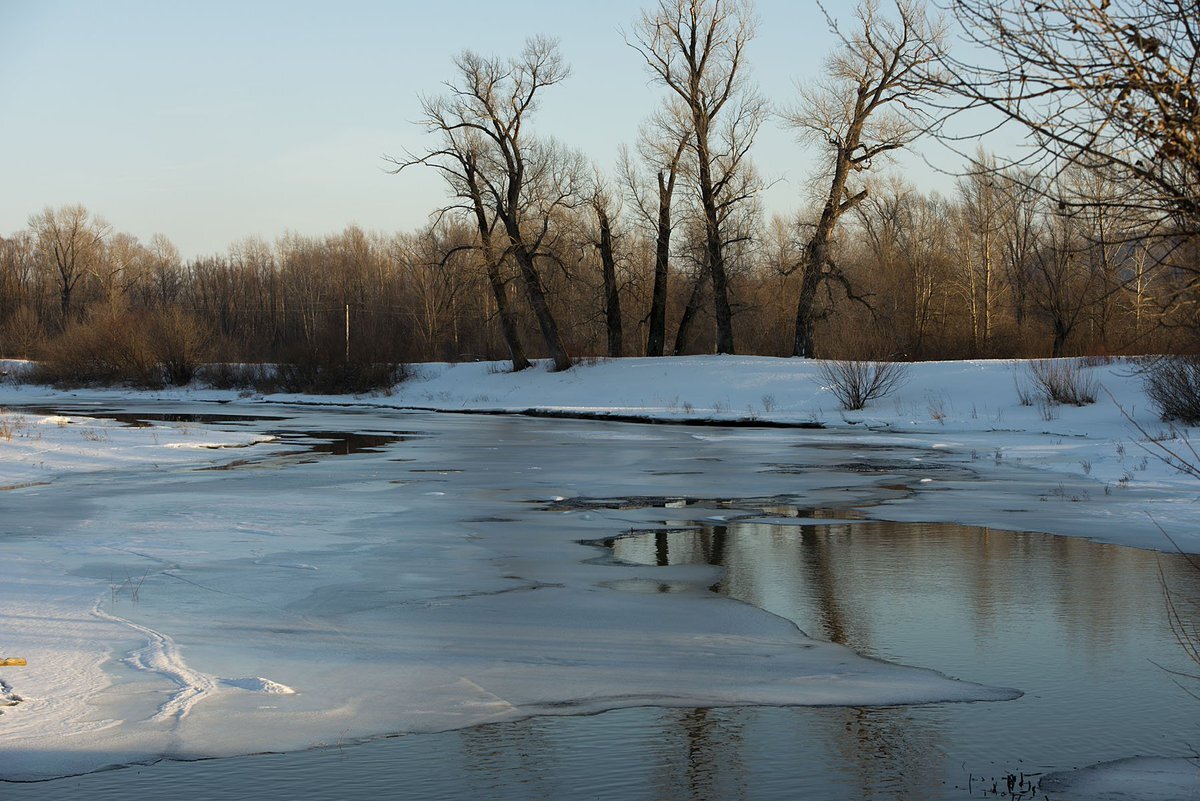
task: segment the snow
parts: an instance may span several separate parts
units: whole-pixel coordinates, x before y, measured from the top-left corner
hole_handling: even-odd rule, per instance
[[[514,375],[486,363],[426,365],[391,393],[365,397],[248,396],[196,387],[150,392],[111,388],[65,392],[16,382],[0,387],[0,496],[6,557],[0,565],[4,655],[27,656],[30,666],[0,675],[0,750],[0,779],[44,778],[161,757],[223,756],[398,732],[436,731],[539,714],[580,714],[631,706],[870,705],[1009,699],[1018,692],[940,675],[936,665],[903,666],[865,659],[840,646],[811,640],[784,619],[708,593],[712,568],[615,564],[589,561],[579,541],[662,520],[661,508],[570,508],[577,498],[682,497],[738,498],[804,494],[816,509],[844,509],[877,496],[880,476],[922,469],[929,473],[869,511],[872,517],[1039,530],[1154,549],[1200,551],[1197,481],[1162,464],[1131,422],[1162,432],[1129,362],[1087,368],[1108,390],[1092,407],[1021,407],[1013,382],[1019,363],[988,361],[914,364],[904,387],[860,412],[842,412],[811,361],[742,357],[603,360],[554,374],[543,366]],[[152,403],[167,409],[220,402],[222,412],[267,413],[264,403],[308,405],[294,414],[313,431],[402,429],[405,409],[624,416],[668,422],[823,425],[823,429],[607,427],[553,420],[423,416],[418,436],[370,459],[292,459],[262,470],[205,470],[300,451],[262,423],[240,427],[164,423],[132,428],[85,408]],[[671,508],[675,518],[722,521],[720,508]],[[796,447],[833,443],[837,449],[799,464]],[[861,462],[862,472],[832,470],[849,458]]]
[[[50,481],[65,474],[104,473],[127,468],[150,466],[164,468],[184,464],[194,464],[198,457],[214,464],[229,460],[221,451],[272,441],[272,437],[260,434],[242,434],[209,430],[198,431],[194,425],[165,424],[139,428],[129,427],[114,420],[81,416],[8,412],[0,408],[0,489],[8,489]],[[15,401],[11,396],[5,395],[0,404]]]
[[[1136,757],[1101,764],[1078,770],[1051,774],[1040,779],[1039,788],[1055,801],[1193,801],[1200,796],[1200,761],[1194,758],[1173,758]]]

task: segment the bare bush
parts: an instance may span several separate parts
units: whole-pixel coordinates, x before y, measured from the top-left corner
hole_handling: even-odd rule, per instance
[[[1018,373],[1014,373],[1013,378],[1015,387],[1020,405],[1029,407],[1034,406],[1036,402],[1040,400],[1039,394],[1030,386],[1028,376],[1023,376]]]
[[[1200,357],[1194,356],[1164,357],[1155,361],[1144,374],[1144,389],[1149,398],[1158,408],[1163,420],[1177,420],[1187,425],[1200,424]]]
[[[35,311],[27,306],[20,306],[0,327],[0,354],[15,358],[28,359],[44,336],[44,330]]]
[[[276,380],[279,391],[291,393],[334,394],[360,394],[377,391],[387,391],[405,379],[409,375],[407,365],[396,363],[355,361],[347,362],[330,362],[312,358],[281,363],[276,369]]]
[[[224,363],[214,363],[202,366],[197,371],[196,377],[213,389],[224,390],[257,390],[275,380],[275,371],[273,366],[258,364]]]
[[[818,367],[819,374],[826,387],[836,395],[844,410],[860,410],[871,400],[891,394],[908,380],[908,365],[895,362],[855,360],[821,361]]]
[[[72,325],[61,335],[46,344],[40,363],[31,376],[32,381],[63,386],[126,384],[143,387],[161,387],[162,379],[151,341],[144,326],[137,324],[126,311],[116,306],[107,305],[92,313],[86,321]]]
[[[16,434],[21,430],[22,426],[21,422],[18,418],[2,412],[5,410],[0,410],[0,440],[7,441],[11,441]]]
[[[213,338],[211,330],[197,317],[176,307],[158,313],[151,319],[149,327],[154,353],[164,381],[171,385],[182,386],[191,382],[200,366],[211,355]]]
[[[1098,382],[1077,360],[1036,360],[1030,362],[1027,368],[1035,391],[1045,404],[1084,406],[1095,402],[1099,386]]]
[[[262,393],[360,394],[378,391],[386,391],[411,376],[411,368],[405,364],[390,362],[360,361],[335,361],[312,354],[292,358],[278,365],[221,363],[206,365],[198,371],[198,378],[214,389],[231,390],[251,390]]]

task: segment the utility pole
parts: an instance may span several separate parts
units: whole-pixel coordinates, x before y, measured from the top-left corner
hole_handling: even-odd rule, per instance
[[[350,360],[350,306],[347,302],[345,305],[345,363],[348,364]]]

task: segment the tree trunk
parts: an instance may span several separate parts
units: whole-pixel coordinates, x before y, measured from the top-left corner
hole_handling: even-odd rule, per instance
[[[820,263],[813,263],[811,252],[806,263],[797,304],[793,349],[793,357],[810,358],[814,357],[814,310],[817,286],[816,273]]]
[[[600,232],[599,249],[603,270],[603,277],[605,292],[605,310],[608,344],[608,356],[613,357],[623,357],[623,340],[622,317],[614,254],[613,252],[611,224],[605,210],[597,208]]]
[[[516,372],[529,368],[531,364],[525,353],[513,313],[510,307],[505,284],[492,247],[491,232],[483,206],[480,191],[474,180],[472,172],[468,176],[477,226],[480,235],[488,280],[497,307],[497,311],[506,345],[510,355],[512,372]]]
[[[487,276],[496,305],[502,331],[510,356],[512,372],[516,372],[529,368],[531,364],[526,355],[522,344],[513,313],[510,307],[505,285],[497,265],[489,258],[487,262]]]
[[[830,278],[824,272],[828,264],[828,245],[840,216],[866,199],[867,193],[865,189],[850,197],[845,197],[847,178],[851,169],[851,157],[860,139],[863,118],[856,118],[849,128],[848,140],[851,146],[838,148],[835,158],[831,187],[821,216],[806,249],[802,281],[798,299],[793,347],[793,357],[812,358],[814,350],[814,308],[819,285]]]
[[[1064,356],[1066,339],[1070,336],[1071,328],[1066,326],[1060,321],[1056,320],[1053,324],[1054,336],[1052,347],[1052,358],[1060,358]]]
[[[72,296],[72,288],[65,283],[60,287],[60,298],[61,326],[64,331],[70,326],[70,315]]]
[[[572,363],[547,300],[544,287],[536,268],[533,257],[520,237],[520,233],[512,224],[509,218],[504,221],[509,230],[509,237],[513,244],[513,254],[520,271],[529,304],[533,311],[546,345],[548,354],[554,362],[554,371],[564,371],[570,369]]]
[[[701,203],[705,219],[706,239],[706,252],[713,291],[716,328],[716,352],[723,354],[735,354],[731,309],[728,298],[727,280],[716,198],[712,185],[707,142],[700,139],[698,134],[699,168]]]
[[[651,306],[649,314],[649,327],[645,352],[646,356],[662,356],[664,351],[667,289],[668,280],[671,226],[671,198],[674,181],[674,173],[669,182],[664,180],[663,171],[658,173],[659,195],[659,202],[655,257],[655,267]]]
[[[672,353],[676,356],[683,355],[687,348],[692,324],[696,313],[703,299],[703,289],[706,277],[703,273],[698,275],[694,283],[680,320]]]

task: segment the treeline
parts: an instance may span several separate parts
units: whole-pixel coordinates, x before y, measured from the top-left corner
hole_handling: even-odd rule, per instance
[[[491,289],[468,226],[446,222],[419,232],[387,235],[352,228],[321,238],[291,236],[273,242],[246,240],[223,254],[183,261],[162,236],[147,244],[110,229],[80,206],[48,210],[31,218],[31,228],[0,240],[0,349],[9,358],[32,358],[85,321],[119,317],[125,326],[143,325],[165,313],[182,315],[196,326],[212,360],[235,362],[346,358],[391,361],[508,359]],[[832,293],[823,299],[830,312],[818,323],[822,357],[873,355],[917,359],[1163,351],[1189,345],[1196,332],[1192,273],[1178,266],[1196,260],[1195,242],[1134,238],[1115,214],[1062,211],[1021,182],[982,172],[963,179],[954,198],[923,193],[897,176],[880,183],[844,227],[837,244],[839,262],[865,301],[858,304]],[[578,355],[644,354],[654,282],[654,239],[618,215],[611,235],[621,314],[620,339],[611,341],[599,232],[592,216],[582,211],[567,227],[575,235],[555,242],[555,269],[545,271],[545,290],[569,350]],[[793,226],[778,217],[758,227],[731,259],[729,286],[735,334],[745,353],[784,356],[791,354],[800,245]],[[674,258],[666,299],[667,353],[713,353],[715,336],[699,242],[684,235]],[[538,342],[537,325],[509,275],[504,286],[523,342]]]
[[[62,380],[185,381],[199,362],[266,362],[338,368],[436,360],[510,359],[515,370],[542,356],[564,370],[573,357],[713,353],[914,359],[1135,353],[1194,349],[1200,330],[1196,311],[1200,216],[1189,172],[1200,159],[1177,142],[1158,156],[1181,176],[1179,192],[1079,148],[1072,159],[1014,166],[981,151],[967,161],[951,197],[929,194],[880,164],[928,130],[933,110],[952,96],[963,66],[945,54],[945,30],[916,3],[901,0],[887,17],[871,1],[860,6],[818,88],[803,93],[783,119],[822,154],[805,213],[767,219],[757,199],[763,183],[749,156],[755,134],[774,112],[745,79],[744,46],[753,35],[753,18],[744,2],[659,0],[629,36],[665,95],[615,169],[601,170],[561,143],[535,134],[537,100],[568,75],[554,41],[535,38],[513,59],[460,54],[447,94],[422,99],[430,148],[392,160],[397,172],[433,168],[445,178],[452,199],[422,231],[388,234],[349,229],[333,235],[237,243],[221,254],[184,261],[164,236],[142,243],[79,206],[51,207],[31,216],[27,228],[0,239],[0,355],[58,363]],[[1069,18],[1071,2],[1049,3]]]

